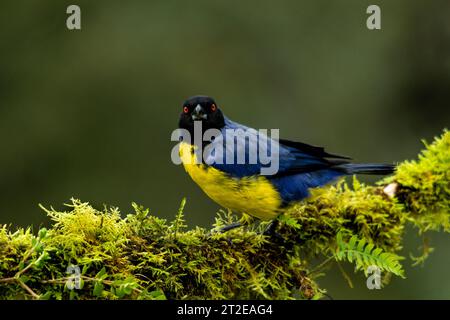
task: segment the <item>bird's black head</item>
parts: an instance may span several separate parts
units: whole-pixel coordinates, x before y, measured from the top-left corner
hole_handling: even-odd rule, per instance
[[[179,120],[179,128],[188,130],[193,137],[194,125],[194,121],[202,121],[202,133],[209,129],[219,129],[219,130],[225,126],[225,122],[224,117],[222,112],[217,105],[213,98],[206,96],[196,96],[189,98],[183,103],[182,110]]]

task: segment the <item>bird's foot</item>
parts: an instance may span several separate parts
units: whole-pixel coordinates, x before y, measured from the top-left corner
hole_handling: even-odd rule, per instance
[[[243,225],[239,222],[235,222],[225,226],[217,230],[212,230],[209,232],[208,232],[206,236],[209,238],[210,237],[214,234],[217,233],[225,233],[231,230],[242,226]],[[228,241],[231,245],[231,239],[228,239]]]
[[[241,225],[243,224],[239,222],[235,222],[235,223],[230,224],[223,227],[219,229],[220,234],[221,233],[224,233],[236,228],[243,226]]]
[[[220,228],[221,229],[216,230],[214,229],[210,231],[207,235],[209,238],[212,234],[217,233],[225,233],[233,229],[243,226],[242,223],[238,222],[235,222]]]

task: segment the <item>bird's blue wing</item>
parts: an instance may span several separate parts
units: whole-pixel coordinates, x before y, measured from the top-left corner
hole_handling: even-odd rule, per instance
[[[261,169],[270,167],[271,163],[266,162],[277,158],[278,162],[278,170],[272,177],[277,177],[312,172],[325,169],[340,163],[347,162],[343,160],[336,160],[330,161],[324,157],[339,158],[345,158],[327,153],[322,148],[316,147],[301,143],[292,142],[285,140],[275,141],[260,132],[237,123],[226,119],[226,125],[221,131],[222,135],[214,140],[209,146],[211,151],[207,157],[206,162],[213,167],[234,177],[242,177],[262,174]],[[232,139],[227,139],[227,129],[234,131],[240,129],[246,134],[240,135],[234,135]],[[258,150],[253,147],[258,140]],[[239,154],[244,155],[244,159],[238,157]],[[261,141],[267,141],[267,143],[261,143]]]

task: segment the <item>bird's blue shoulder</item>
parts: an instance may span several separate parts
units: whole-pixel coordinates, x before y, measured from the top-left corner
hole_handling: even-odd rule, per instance
[[[264,133],[230,120],[225,117],[225,125],[221,130],[221,136],[217,138],[209,145],[211,152],[207,159],[209,165],[234,177],[239,177],[239,178],[256,175],[260,175],[262,168],[268,168],[271,164],[270,159],[276,159],[279,164],[280,169],[284,170],[290,160],[295,161],[294,157],[288,154],[291,152],[285,148],[280,146],[277,141],[273,140]]]

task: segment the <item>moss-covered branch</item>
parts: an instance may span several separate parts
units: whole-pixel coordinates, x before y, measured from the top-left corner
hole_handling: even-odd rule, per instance
[[[49,230],[41,229],[36,236],[28,229],[11,230],[5,225],[0,230],[0,299],[22,298],[91,299],[100,298],[109,299],[126,298],[130,299],[193,298],[265,298],[269,299],[320,298],[324,292],[314,281],[317,274],[330,263],[346,260],[354,263],[357,269],[365,271],[367,266],[375,265],[385,271],[400,276],[404,276],[398,253],[401,248],[405,225],[411,222],[421,234],[429,230],[450,231],[450,132],[446,132],[425,149],[416,161],[402,162],[393,176],[383,180],[376,186],[366,186],[354,179],[351,187],[343,181],[337,185],[314,191],[312,198],[289,209],[287,213],[279,218],[278,236],[265,236],[260,233],[267,225],[253,224],[224,233],[198,228],[187,230],[182,212],[184,201],[174,221],[170,222],[152,215],[144,208],[133,204],[134,212],[122,219],[117,208],[97,210],[86,203],[73,199],[66,212],[44,209],[54,222]],[[223,212],[216,219],[216,229],[235,220],[235,215]],[[312,258],[320,258],[322,263],[311,265]],[[426,246],[419,263],[429,254]]]

